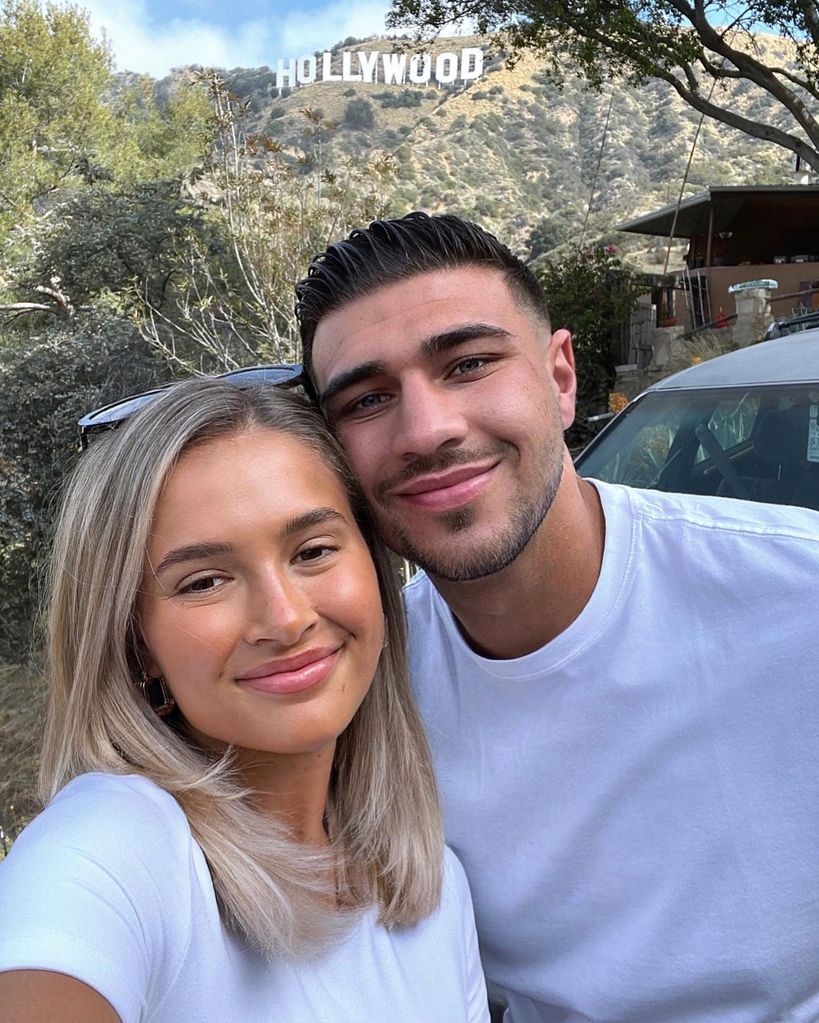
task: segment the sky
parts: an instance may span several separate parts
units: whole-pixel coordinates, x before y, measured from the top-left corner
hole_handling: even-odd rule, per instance
[[[327,49],[348,36],[363,37],[385,33],[385,17],[390,5],[388,0],[224,0],[79,0],[79,5],[88,12],[94,33],[98,36],[104,31],[114,56],[116,69],[148,73],[155,77],[164,77],[172,67],[194,64],[227,68],[275,65],[277,58],[296,57]]]

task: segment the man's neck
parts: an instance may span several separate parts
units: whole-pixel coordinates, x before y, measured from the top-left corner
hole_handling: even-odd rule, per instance
[[[605,527],[600,499],[594,487],[579,478],[569,465],[565,470],[556,498],[537,533],[516,560],[502,571],[475,581],[453,582],[432,577],[432,581],[451,609],[467,642],[480,654],[494,659],[509,659],[523,656],[544,646],[567,628],[581,613],[595,588],[602,563]]]

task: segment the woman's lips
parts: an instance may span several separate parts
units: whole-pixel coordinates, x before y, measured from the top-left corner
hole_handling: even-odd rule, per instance
[[[423,476],[416,479],[394,492],[395,496],[412,505],[435,511],[447,511],[466,504],[481,492],[487,484],[497,464],[466,467],[446,473]]]
[[[240,685],[263,692],[277,694],[288,694],[300,692],[316,686],[325,679],[335,665],[341,651],[341,647],[331,651],[318,651],[308,652],[297,657],[271,662],[261,666],[236,679]]]

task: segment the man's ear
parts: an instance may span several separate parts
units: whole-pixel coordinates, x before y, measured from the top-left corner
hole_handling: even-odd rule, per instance
[[[568,330],[561,328],[553,333],[547,348],[547,365],[554,381],[564,431],[574,422],[577,384],[571,334]]]

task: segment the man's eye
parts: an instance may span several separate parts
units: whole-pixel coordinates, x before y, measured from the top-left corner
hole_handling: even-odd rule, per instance
[[[461,359],[454,368],[453,373],[457,375],[465,375],[480,369],[486,364],[486,359],[476,356]]]
[[[368,411],[372,411],[389,400],[389,396],[383,393],[367,393],[353,402],[348,407],[350,412]]]

